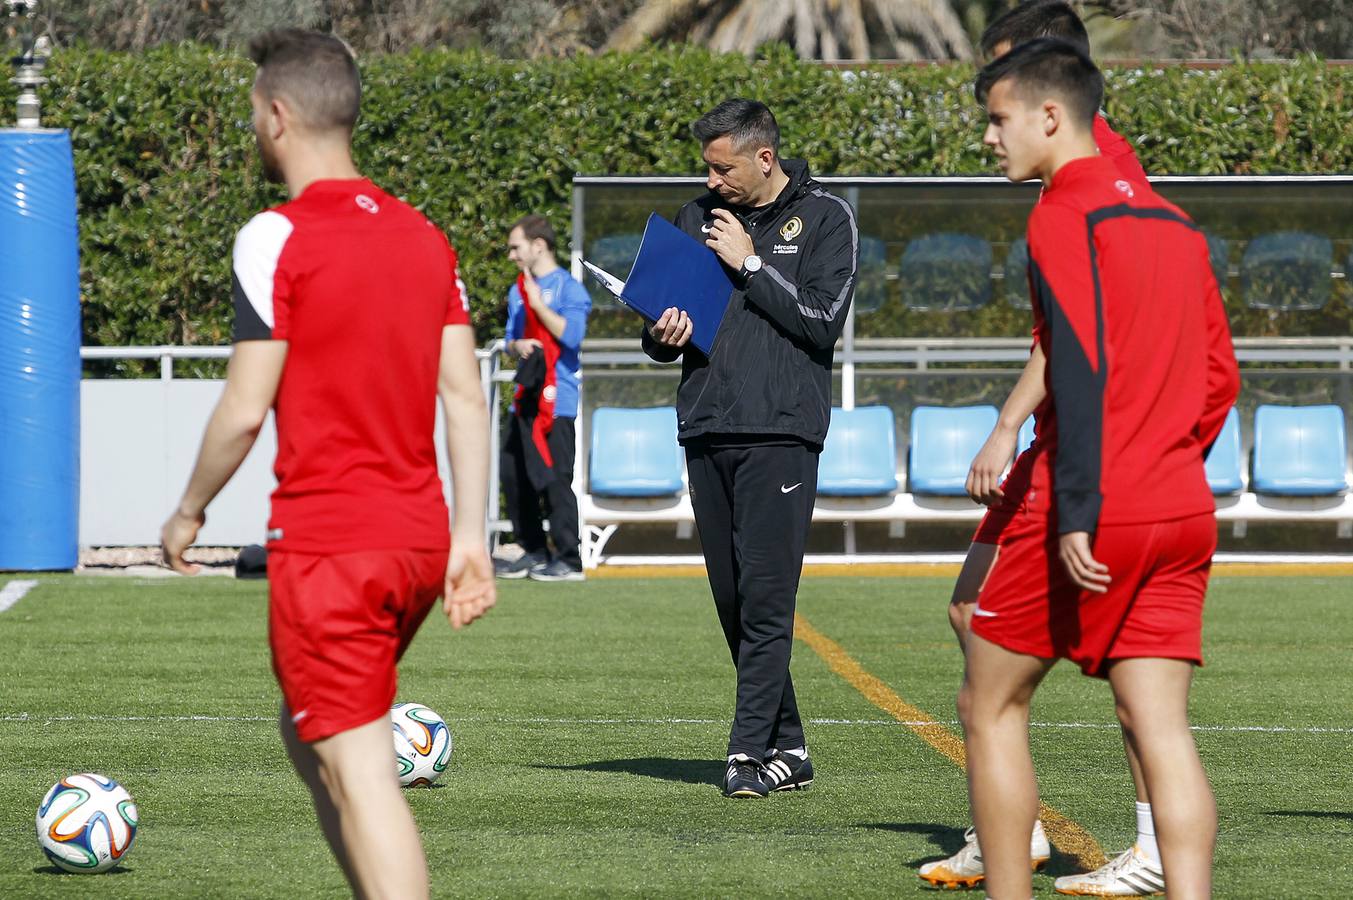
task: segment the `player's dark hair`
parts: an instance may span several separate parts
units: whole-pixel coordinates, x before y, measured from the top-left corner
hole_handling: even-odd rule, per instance
[[[734,152],[745,154],[767,146],[778,156],[780,137],[779,128],[774,116],[765,104],[752,99],[727,99],[692,124],[692,133],[702,146],[722,136],[729,135]]]
[[[543,240],[551,251],[555,251],[557,242],[556,233],[549,220],[542,215],[536,214],[528,214],[517,220],[509,231],[520,229],[528,242],[538,239]]]
[[[1011,48],[1041,37],[1061,38],[1075,45],[1086,57],[1090,55],[1089,39],[1084,24],[1071,6],[1061,0],[1030,0],[1002,14],[987,27],[980,38],[980,48],[983,56],[990,59],[997,44],[1008,42]]]
[[[294,28],[270,30],[252,39],[249,46],[249,56],[259,68],[255,85],[263,96],[269,99],[281,96],[287,100],[300,120],[311,129],[317,131],[343,130],[351,134],[358,117],[361,95],[360,76],[352,53],[344,42],[331,35]]]
[[[993,86],[1002,80],[1011,79],[1023,97],[1053,95],[1064,101],[1072,118],[1089,128],[1102,103],[1104,87],[1103,77],[1089,57],[1073,44],[1057,38],[1040,38],[1022,44],[983,67],[976,80],[975,93],[978,102],[984,104]]]

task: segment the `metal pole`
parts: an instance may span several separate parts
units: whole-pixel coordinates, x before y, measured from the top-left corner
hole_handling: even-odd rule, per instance
[[[40,129],[41,104],[37,89],[47,83],[48,79],[42,76],[42,72],[51,54],[50,42],[46,35],[35,36],[32,17],[39,0],[3,0],[9,11],[9,17],[20,19],[18,30],[21,44],[19,54],[10,60],[16,73],[10,82],[19,88],[17,103],[17,127],[21,129]]]

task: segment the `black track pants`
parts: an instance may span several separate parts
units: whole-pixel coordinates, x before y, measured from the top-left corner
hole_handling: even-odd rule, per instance
[[[731,447],[687,446],[687,467],[693,507],[714,600],[737,671],[736,709],[728,749],[729,754],[744,753],[759,762],[769,748],[789,749],[804,746],[803,729],[789,672],[796,595],[816,491],[818,452],[804,445],[763,444]]]
[[[531,438],[522,428],[518,416],[510,415],[500,457],[500,478],[516,542],[528,553],[547,553],[546,534],[543,528],[542,500],[548,517],[556,555],[576,569],[581,569],[578,502],[572,486],[575,451],[575,419],[559,417],[554,420],[548,440],[555,476],[544,492],[536,492],[527,473],[522,442]]]

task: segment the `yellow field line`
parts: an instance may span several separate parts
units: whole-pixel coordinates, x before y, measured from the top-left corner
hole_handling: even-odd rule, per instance
[[[851,565],[817,564],[804,566],[803,577],[939,577],[952,579],[958,575],[960,564],[942,563],[860,563]],[[1212,574],[1219,577],[1332,577],[1353,576],[1353,563],[1222,563],[1213,565]],[[671,578],[705,578],[705,568],[700,565],[663,565],[617,566],[604,565],[588,571],[588,577],[601,579],[620,578],[654,579]]]
[[[805,642],[829,667],[873,704],[902,723],[934,749],[962,769],[966,769],[966,755],[963,740],[920,709],[905,701],[884,682],[866,670],[837,643],[820,632],[800,615],[796,615],[795,636]],[[1040,817],[1051,840],[1059,851],[1076,858],[1085,871],[1097,868],[1107,862],[1104,852],[1094,837],[1082,826],[1046,804],[1040,804]]]

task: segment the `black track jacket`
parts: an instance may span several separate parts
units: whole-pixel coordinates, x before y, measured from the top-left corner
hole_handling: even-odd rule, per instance
[[[805,161],[784,160],[781,165],[790,182],[770,205],[753,209],[730,206],[713,191],[681,207],[674,224],[703,243],[715,209],[730,209],[745,226],[765,267],[733,293],[709,358],[691,344],[676,350],[657,343],[644,326],[642,337],[644,351],[657,362],[670,362],[682,356],[682,375],[677,398],[680,443],[712,435],[790,436],[820,448],[826,436],[830,418],[833,348],[843,329],[855,285],[859,239],[854,213],[845,201],[825,191],[809,174]]]

